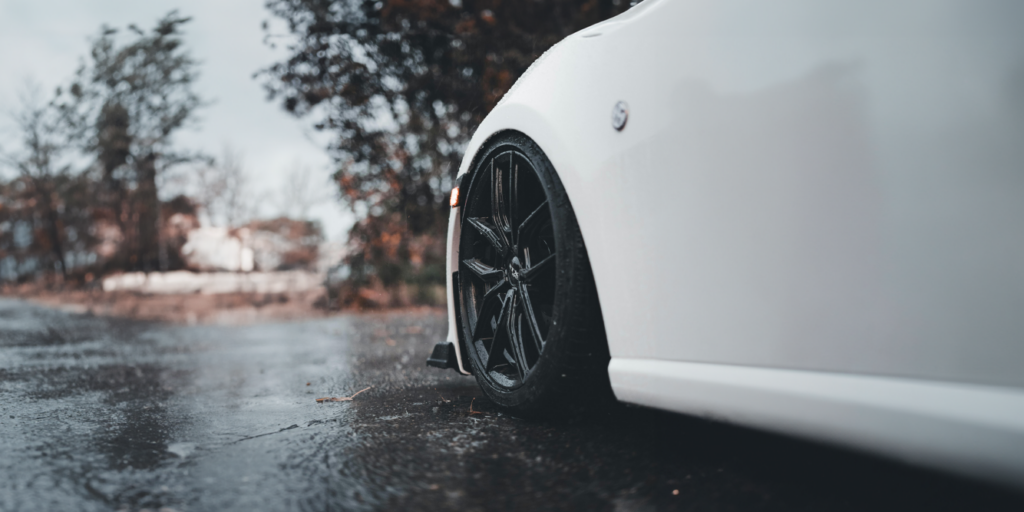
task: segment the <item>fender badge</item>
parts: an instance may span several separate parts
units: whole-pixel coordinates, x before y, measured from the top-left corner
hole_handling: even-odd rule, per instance
[[[624,129],[628,118],[629,108],[627,103],[623,101],[619,101],[614,106],[612,114],[612,125],[615,130],[620,131]]]

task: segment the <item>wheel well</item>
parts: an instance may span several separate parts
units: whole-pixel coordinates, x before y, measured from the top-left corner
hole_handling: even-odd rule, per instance
[[[461,193],[465,198],[469,191],[461,189],[463,185],[467,186],[471,183],[481,160],[494,149],[493,143],[496,139],[511,136],[522,137],[532,142],[542,153],[547,154],[536,140],[521,131],[512,129],[503,129],[491,134],[479,145],[463,175],[457,178]],[[456,327],[455,332],[465,369],[472,374],[473,370],[469,362],[468,344],[464,338],[462,313],[460,272],[457,270],[452,272],[452,281],[453,285],[452,298],[454,305]],[[593,291],[598,310],[603,320],[604,314],[600,295],[596,288],[596,279],[592,276],[595,283]],[[452,240],[452,252],[458,269],[459,240]],[[589,255],[584,234],[580,228],[579,233],[584,245],[584,252]],[[562,187],[571,206],[572,202],[569,191]],[[461,209],[456,219],[461,225],[463,221]],[[551,167],[560,181],[558,169],[552,163]],[[458,234],[461,238],[461,228]]]

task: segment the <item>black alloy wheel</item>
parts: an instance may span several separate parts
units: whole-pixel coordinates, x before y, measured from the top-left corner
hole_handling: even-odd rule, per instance
[[[611,395],[607,375],[608,354],[599,305],[583,241],[569,200],[549,160],[532,140],[518,133],[509,132],[493,138],[479,154],[462,209],[459,248],[459,274],[462,333],[473,371],[484,392],[498,404],[519,415],[543,415],[553,411],[557,403],[581,403],[579,395],[604,398]]]

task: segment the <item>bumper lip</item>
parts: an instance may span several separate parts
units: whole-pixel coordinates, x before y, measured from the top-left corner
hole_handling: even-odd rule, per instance
[[[460,207],[453,207],[450,214],[446,245],[448,269],[446,280],[446,291],[447,295],[449,328],[446,341],[453,344],[455,348],[454,355],[456,362],[454,369],[462,375],[473,375],[468,369],[469,363],[463,359],[463,351],[466,347],[462,346],[462,338],[460,334],[461,324],[457,290],[458,268],[458,251],[457,242],[460,230],[459,222],[461,222]],[[468,174],[462,173],[459,178],[460,180]]]
[[[426,361],[427,366],[443,369],[449,369],[460,370],[458,362],[456,358],[457,347],[451,342],[446,341],[435,344],[431,355]]]

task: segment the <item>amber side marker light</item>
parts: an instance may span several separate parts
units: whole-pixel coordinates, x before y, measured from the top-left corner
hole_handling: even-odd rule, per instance
[[[450,200],[450,204],[452,208],[459,206],[460,194],[459,187],[454,187],[451,192]]]

